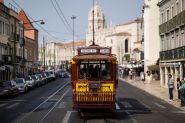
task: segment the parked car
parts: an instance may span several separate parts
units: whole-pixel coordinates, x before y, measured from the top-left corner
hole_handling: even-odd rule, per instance
[[[35,82],[34,86],[37,87],[41,86],[40,85],[40,79],[35,75],[31,75],[31,77]]]
[[[23,93],[28,91],[28,84],[25,80],[24,78],[16,78],[15,81],[17,84],[17,86],[19,90],[19,92]]]
[[[49,72],[50,76],[52,80],[55,80],[56,78],[55,72],[52,70],[50,70],[46,72]]]
[[[71,77],[70,73],[69,73],[65,71],[60,71],[59,73],[59,77],[62,78],[70,78]]]
[[[16,82],[12,80],[6,80],[8,81],[0,82],[0,97],[4,97],[14,95],[19,93],[19,91],[17,87]]]
[[[47,82],[50,82],[52,80],[50,76],[49,72],[44,72],[42,73],[46,76]]]
[[[34,87],[35,83],[35,81],[30,77],[32,76],[26,76],[25,79],[26,83],[28,83],[28,86],[30,89]]]
[[[41,74],[36,74],[36,76],[39,81],[39,85],[44,85],[45,83],[45,81]]]

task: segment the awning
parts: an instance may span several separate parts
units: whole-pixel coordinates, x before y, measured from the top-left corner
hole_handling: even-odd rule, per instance
[[[154,71],[158,71],[159,69],[159,65],[150,65],[149,64],[148,69]]]

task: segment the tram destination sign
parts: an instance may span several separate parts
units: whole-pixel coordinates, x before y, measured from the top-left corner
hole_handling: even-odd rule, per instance
[[[97,49],[81,49],[81,51],[80,52],[85,54],[88,53],[97,53]]]
[[[82,48],[81,50],[80,48],[80,53],[83,54],[110,54],[111,50],[108,48],[103,48],[99,49],[93,48],[89,48],[85,49],[87,48]]]

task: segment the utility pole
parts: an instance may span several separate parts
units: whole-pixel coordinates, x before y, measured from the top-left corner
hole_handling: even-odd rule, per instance
[[[56,61],[55,50],[55,41],[54,43],[54,72],[55,70]]]
[[[43,57],[44,70],[45,72],[45,39],[43,35],[43,55],[44,59]]]
[[[14,30],[13,35],[14,33],[13,37],[14,35],[13,39],[14,37],[13,44],[13,77],[12,75],[13,79],[16,77],[16,67],[15,69],[16,65],[15,67],[16,57],[16,29],[17,31],[16,25],[16,21],[14,17]]]
[[[93,1],[93,45],[95,45],[95,40],[94,31],[95,33],[94,28],[94,0]]]
[[[73,15],[71,18],[73,22],[73,49],[72,53],[73,51],[73,57],[75,55],[74,44],[74,19],[76,19],[76,16]]]

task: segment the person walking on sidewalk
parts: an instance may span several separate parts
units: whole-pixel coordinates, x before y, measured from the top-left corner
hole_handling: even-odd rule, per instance
[[[173,92],[174,84],[174,80],[172,79],[172,75],[170,73],[168,76],[168,84],[169,92],[169,96],[170,100],[168,101],[173,101]]]
[[[176,81],[177,81],[177,85],[178,95],[178,100],[180,100],[180,94],[181,96],[180,92],[179,87],[180,89],[181,84],[184,80],[185,79],[180,80],[179,76]]]
[[[181,94],[181,106],[185,106],[185,83],[184,80],[179,88],[179,90]]]

